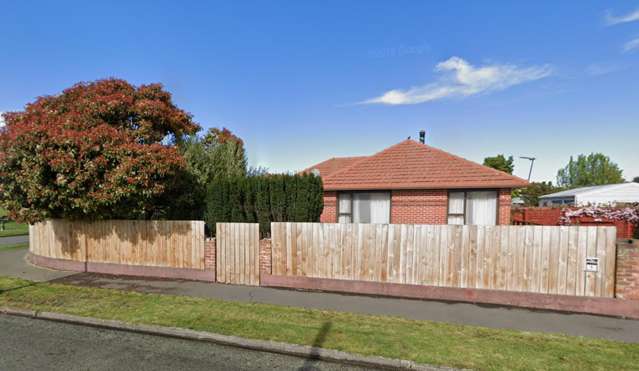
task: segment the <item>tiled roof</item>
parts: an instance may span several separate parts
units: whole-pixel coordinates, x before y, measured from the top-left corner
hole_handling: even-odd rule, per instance
[[[317,164],[306,169],[301,172],[304,173],[309,173],[315,169],[319,170],[321,176],[324,178],[338,171],[350,166],[357,161],[362,159],[367,156],[357,156],[355,157],[335,157]]]
[[[405,140],[371,156],[354,158],[332,159],[308,168],[307,171],[318,168],[323,179],[325,190],[361,190],[384,189],[440,189],[463,188],[510,188],[527,186],[528,182],[522,179],[500,171],[481,165],[430,146],[422,144],[412,140]]]

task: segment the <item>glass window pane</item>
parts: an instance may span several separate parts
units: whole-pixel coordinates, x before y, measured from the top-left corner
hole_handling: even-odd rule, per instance
[[[351,194],[349,193],[339,193],[339,204],[338,208],[340,214],[350,214],[351,212]]]
[[[496,225],[497,203],[497,191],[475,191],[467,193],[467,199],[466,212],[467,224],[482,225]]]
[[[370,193],[354,193],[353,196],[353,209],[352,218],[354,223],[370,223],[371,218],[370,201]]]
[[[448,213],[451,214],[464,214],[464,202],[465,192],[450,192],[449,195],[449,201],[448,199],[449,204]]]
[[[390,222],[390,206],[391,200],[390,193],[380,192],[370,193],[370,223],[387,224]]]

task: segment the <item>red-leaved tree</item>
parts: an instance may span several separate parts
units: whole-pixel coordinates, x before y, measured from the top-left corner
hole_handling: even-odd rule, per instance
[[[10,217],[18,221],[31,223],[50,218],[91,219],[122,218],[150,218],[166,212],[166,201],[171,199],[169,193],[179,187],[185,166],[184,160],[171,143],[185,135],[196,133],[199,128],[188,113],[175,106],[170,95],[158,84],[144,85],[137,87],[118,79],[107,79],[89,83],[80,83],[54,96],[44,96],[27,105],[24,111],[5,113],[5,127],[0,128],[0,205],[8,210]]]

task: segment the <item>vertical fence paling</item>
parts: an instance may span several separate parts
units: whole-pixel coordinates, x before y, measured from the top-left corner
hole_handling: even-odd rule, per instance
[[[259,224],[255,223],[216,223],[216,261],[217,281],[223,283],[250,285],[259,286]]]
[[[551,226],[475,226],[429,225],[322,224],[316,223],[272,223],[272,267],[274,275],[298,276],[468,288],[505,290],[567,295],[613,297],[615,268],[615,227]],[[585,258],[598,258],[599,263],[596,271],[585,272]]]
[[[106,263],[141,266],[204,269],[204,221],[158,221],[136,220],[110,220],[89,222],[60,220],[47,220],[30,226],[30,250],[33,254],[50,258],[97,263]]]

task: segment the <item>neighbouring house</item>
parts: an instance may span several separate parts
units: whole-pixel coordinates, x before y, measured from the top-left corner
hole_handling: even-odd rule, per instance
[[[524,201],[521,197],[513,197],[511,203],[513,207],[521,207],[525,206],[525,202]]]
[[[511,192],[513,188],[526,186],[528,182],[520,178],[470,161],[417,141],[408,139],[370,156],[333,158],[307,168],[305,172],[319,173],[323,180],[324,192],[324,208],[320,222],[336,223],[451,224],[470,224],[485,225],[510,224]]]
[[[577,188],[541,196],[539,203],[539,207],[566,206],[580,206],[594,204],[614,205],[618,204],[635,203],[639,202],[639,183],[626,183],[585,187]]]

